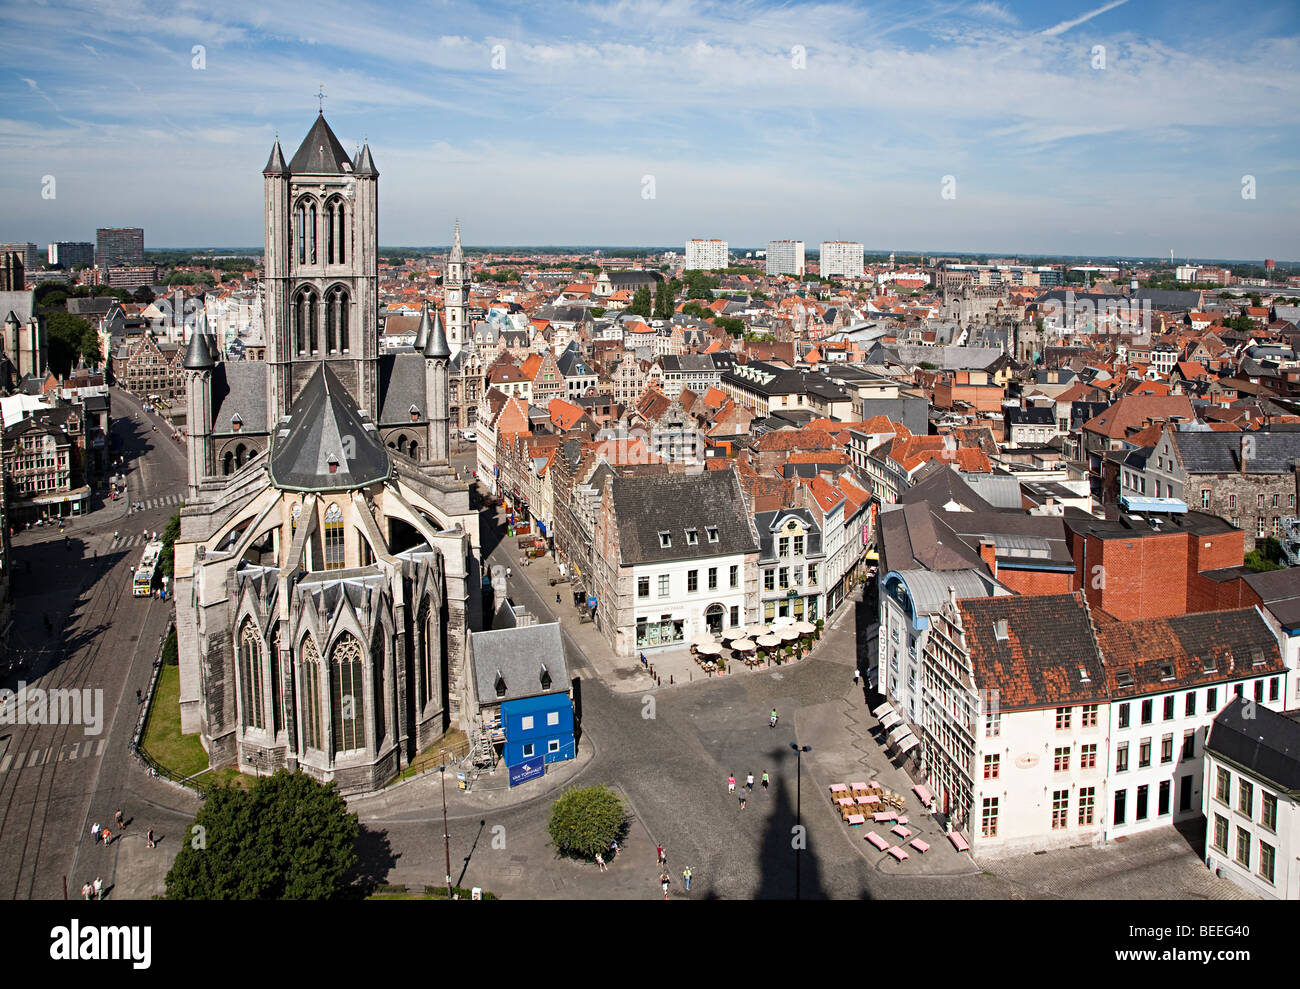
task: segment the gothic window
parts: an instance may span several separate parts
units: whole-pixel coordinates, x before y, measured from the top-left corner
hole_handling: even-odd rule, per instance
[[[349,328],[348,324],[349,312],[349,298],[346,289],[340,286],[332,289],[327,293],[325,318],[326,346],[329,352],[340,352],[347,353],[349,349]]]
[[[224,455],[222,469],[223,475],[228,475],[232,473],[233,469],[234,454],[228,450]]]
[[[298,252],[298,264],[306,264],[306,204],[300,203],[297,210],[297,230]]]
[[[361,646],[357,639],[346,632],[334,645],[331,656],[331,694],[333,718],[335,754],[365,748],[364,703],[364,673]]]
[[[272,733],[277,733],[283,728],[282,684],[281,680],[282,672],[280,654],[280,632],[278,622],[272,633],[270,652],[271,666]]]
[[[320,672],[320,657],[313,639],[309,636],[304,638],[300,652],[301,660],[302,710],[303,740],[305,746],[320,750],[324,748],[321,735],[322,727],[322,704]]]
[[[309,263],[314,264],[317,262],[317,210],[314,202],[309,208],[308,245],[308,251]]]
[[[431,638],[433,633],[432,610],[426,606],[424,610],[424,617],[422,631],[422,657],[424,692],[424,705],[434,699],[436,687],[434,665],[434,650]]]
[[[243,727],[261,729],[265,727],[264,710],[264,697],[260,643],[257,631],[251,621],[246,619],[242,628],[239,645],[240,695]]]
[[[375,735],[376,749],[382,744],[385,731],[385,694],[384,690],[385,678],[384,674],[385,654],[383,635],[381,630],[376,636],[372,648],[372,664],[375,687],[374,706]]]
[[[338,505],[331,505],[325,514],[324,529],[324,569],[329,570],[343,568],[345,564],[344,543],[344,526],[342,513]]]
[[[245,462],[247,450],[244,444],[240,443],[236,448],[235,453],[235,463],[236,469],[242,468]]]
[[[291,531],[296,532],[296,530],[301,513],[302,507],[301,505],[295,505],[292,510],[291,517]]]
[[[345,207],[342,199],[335,197],[330,200],[326,206],[327,238],[327,259],[329,263],[338,264],[345,263],[346,224]]]
[[[413,459],[418,459],[418,445],[413,439],[409,445],[408,454]]]
[[[298,355],[318,352],[318,300],[315,292],[309,288],[304,288],[296,295],[294,307],[295,349]]]

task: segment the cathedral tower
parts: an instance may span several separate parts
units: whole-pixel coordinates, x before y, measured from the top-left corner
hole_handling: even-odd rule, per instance
[[[321,114],[287,166],[277,139],[264,172],[266,231],[265,261],[267,361],[270,366],[268,401],[273,423],[285,415],[322,360],[362,409],[376,415],[378,404],[377,173],[368,144],[351,160]]]
[[[453,356],[460,351],[468,337],[469,327],[467,289],[465,283],[465,264],[458,219],[455,226],[453,243],[449,256],[444,282],[444,306],[447,318],[446,323],[447,343]]]

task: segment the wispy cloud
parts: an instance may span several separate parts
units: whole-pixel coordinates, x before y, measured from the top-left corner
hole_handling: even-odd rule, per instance
[[[1112,1],[1077,18],[1061,22],[1041,32],[1044,36],[1057,36],[1106,12],[1127,3],[1129,0],[1110,0]]]

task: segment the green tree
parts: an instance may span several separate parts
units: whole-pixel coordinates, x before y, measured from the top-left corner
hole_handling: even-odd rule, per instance
[[[159,557],[158,570],[160,577],[166,577],[170,579],[173,575],[174,561],[174,543],[180,533],[180,509],[169,520],[162,534],[162,549]],[[184,508],[184,502],[180,507]]]
[[[738,318],[717,316],[713,319],[714,325],[732,335],[743,333],[745,328],[744,321]]]
[[[598,853],[606,850],[624,827],[625,815],[621,801],[615,793],[604,784],[566,791],[553,805],[547,830],[555,847],[565,854],[591,859]]]
[[[156,297],[152,290],[149,286],[139,286],[132,295],[133,302],[148,304],[153,302]]]
[[[164,882],[168,900],[301,900],[338,898],[345,886],[345,879],[357,861],[358,816],[349,812],[334,783],[322,785],[305,774],[279,770],[272,776],[259,779],[250,792],[228,782],[212,789],[200,809]]]
[[[593,307],[589,309],[590,314],[595,318],[602,318],[605,314],[607,310],[603,307]]]
[[[629,313],[647,318],[651,316],[653,306],[649,287],[643,286],[635,292],[632,302],[626,307]]]
[[[65,374],[83,358],[88,366],[94,366],[102,363],[99,337],[92,324],[87,319],[56,310],[45,317],[49,367],[57,375]]]
[[[166,286],[181,285],[200,285],[208,287],[216,286],[215,280],[210,273],[203,271],[177,271],[170,272],[164,282]]]
[[[1279,541],[1273,537],[1267,537],[1259,547],[1245,554],[1244,562],[1245,566],[1256,572],[1263,572],[1284,569],[1286,565],[1284,552]]]

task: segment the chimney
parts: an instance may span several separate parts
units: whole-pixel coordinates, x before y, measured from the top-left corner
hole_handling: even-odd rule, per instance
[[[996,559],[996,547],[994,542],[990,539],[981,539],[979,547],[979,553],[981,558],[988,567],[993,578],[996,579],[998,571]]]

